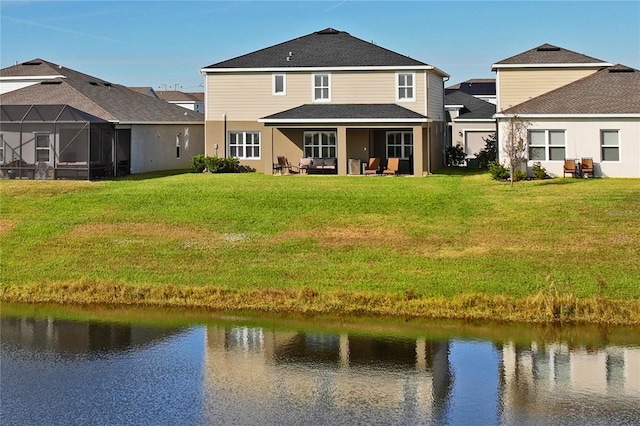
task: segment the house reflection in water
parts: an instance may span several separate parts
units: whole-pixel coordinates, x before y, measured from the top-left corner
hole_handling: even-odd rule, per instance
[[[172,335],[183,331],[175,328],[170,329],[137,325],[79,322],[46,318],[2,317],[0,321],[0,339],[5,343],[13,344],[22,348],[40,350],[49,350],[62,355],[74,355],[124,351],[137,347],[150,345],[159,342]]]
[[[436,422],[444,416],[452,381],[448,357],[449,342],[430,342],[424,339],[410,340],[382,339],[367,337],[277,331],[245,327],[227,328],[209,327],[207,333],[206,376],[212,393],[237,394],[242,401],[236,401],[238,407],[250,405],[253,411],[243,414],[253,419],[260,406],[266,410],[283,404],[298,407],[317,407],[323,416],[361,409],[382,412],[397,411],[413,421]],[[362,420],[362,412],[356,415]]]
[[[558,417],[566,414],[566,410],[570,407],[567,402],[582,399],[584,403],[579,405],[583,416],[603,416],[610,419],[636,416],[638,411],[629,411],[628,407],[635,407],[640,397],[640,348],[610,346],[598,349],[571,348],[566,344],[555,343],[543,345],[533,342],[529,345],[518,345],[511,343],[503,345],[501,367],[502,423],[520,423],[523,413],[539,412]]]

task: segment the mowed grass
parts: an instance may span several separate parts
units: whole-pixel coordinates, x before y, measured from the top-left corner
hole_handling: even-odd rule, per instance
[[[0,181],[0,208],[1,280],[4,287],[41,286],[77,283],[83,281],[139,286],[210,287],[226,291],[301,290],[313,292],[362,292],[402,295],[408,298],[451,297],[473,294],[522,298],[552,291],[581,298],[604,297],[615,300],[640,301],[640,181],[636,179],[558,179],[517,183],[514,187],[490,180],[487,174],[460,174],[444,172],[425,178],[401,177],[267,176],[260,174],[160,174],[97,182]]]

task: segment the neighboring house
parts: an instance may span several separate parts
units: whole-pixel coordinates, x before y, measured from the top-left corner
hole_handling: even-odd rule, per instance
[[[162,100],[141,94],[127,88],[39,59],[30,61],[0,70],[0,86],[7,90],[0,97],[1,113],[0,170],[3,177],[41,178],[45,179],[66,178],[88,179],[161,170],[189,168],[191,157],[204,152],[204,128],[202,115],[167,103]],[[7,82],[11,87],[4,87]]]
[[[462,146],[468,159],[475,158],[476,154],[484,148],[486,143],[485,139],[496,133],[496,121],[493,117],[496,111],[495,105],[478,98],[462,91],[451,90],[444,98],[445,106],[449,128],[450,141],[450,146],[454,146],[458,145]]]
[[[158,98],[160,98],[159,97],[155,90],[151,87],[146,86],[148,87],[130,87],[128,88],[137,92],[151,97]]]
[[[463,92],[495,105],[497,101],[496,96],[496,79],[471,79],[445,88],[445,95],[455,92]]]
[[[443,165],[445,122],[443,103],[445,73],[430,65],[356,38],[345,32],[329,28],[203,68],[201,72],[205,77],[205,103],[206,155],[235,156],[244,164],[269,174],[278,156],[285,156],[295,166],[302,157],[337,159],[337,174],[359,173],[358,165],[372,157],[381,158],[383,163],[390,157],[400,158],[405,172],[421,176]]]
[[[195,92],[189,93],[178,91],[156,91],[158,97],[168,102],[190,110],[195,112],[204,113],[204,93]]]
[[[517,116],[530,122],[528,133],[528,169],[537,161],[552,174],[563,175],[564,159],[593,158],[595,176],[626,177],[640,177],[640,71],[621,65],[616,65],[545,43],[538,47],[496,63],[491,67],[496,72],[498,98],[497,111],[499,145],[504,146],[505,127],[510,117]],[[501,161],[505,162],[504,152],[499,152]]]

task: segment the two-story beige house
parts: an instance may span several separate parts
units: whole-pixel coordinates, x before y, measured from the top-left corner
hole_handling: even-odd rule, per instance
[[[610,177],[640,177],[640,71],[626,66],[613,64],[549,44],[545,44],[493,64],[491,69],[496,72],[498,137],[500,146],[504,146],[505,127],[510,117],[517,116],[529,121],[527,141],[528,158],[527,167],[531,168],[534,162],[538,162],[552,174],[563,177],[564,159],[573,159],[579,162],[585,159],[592,159],[595,176]],[[506,164],[505,154],[500,152],[500,161]]]
[[[336,172],[340,175],[360,172],[360,162],[379,157],[383,166],[387,158],[400,158],[403,173],[421,176],[442,165],[445,135],[444,97],[444,80],[449,76],[435,67],[354,37],[345,32],[329,28],[238,57],[204,67],[200,70],[205,78],[205,154],[211,156],[232,156],[260,172],[271,173],[278,156],[285,156],[294,167],[303,158],[336,159]]]

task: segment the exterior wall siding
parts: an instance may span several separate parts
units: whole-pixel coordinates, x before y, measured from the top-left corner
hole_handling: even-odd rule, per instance
[[[191,124],[187,125],[131,125],[131,153],[130,168],[132,174],[162,170],[187,169],[191,167],[191,160],[193,156],[204,153],[204,128],[202,124]],[[181,159],[176,158],[176,136],[179,132],[182,136],[181,151]],[[188,143],[184,135],[187,133],[188,128]],[[153,155],[148,154],[153,151]]]
[[[272,95],[272,72],[248,72],[244,73],[220,73],[206,75],[207,120],[221,120],[225,115],[228,121],[250,121],[305,104],[314,103],[312,97],[312,72],[286,72],[286,95]],[[415,101],[407,102],[397,102],[396,93],[396,71],[364,71],[360,72],[350,71],[331,72],[331,103],[337,104],[352,103],[395,103],[426,116],[425,105],[426,94],[424,72],[420,70],[415,72]],[[443,85],[441,77],[439,86]]]
[[[442,77],[432,73],[428,73],[428,111],[424,114],[435,121],[445,121],[444,102],[444,81]]]
[[[534,121],[530,129],[548,130],[564,130],[566,140],[565,157],[569,159],[579,159],[585,157],[593,158],[594,165],[594,173],[596,177],[640,177],[640,120],[636,119],[576,119],[572,120],[562,119],[539,119]],[[602,161],[600,136],[601,130],[619,130],[619,151],[620,161]],[[542,161],[541,165],[549,172],[557,176],[563,176],[563,161]],[[506,124],[505,120],[500,120],[500,146],[504,147],[504,136],[506,129]],[[500,151],[500,159],[502,163],[506,163],[504,152]],[[534,161],[527,161],[528,168],[532,167]]]
[[[560,87],[594,73],[601,68],[565,68],[561,69],[551,68],[542,68],[538,69],[499,69],[497,73],[497,92],[499,96],[498,103],[498,112],[521,103],[532,98]]]

